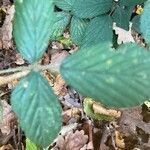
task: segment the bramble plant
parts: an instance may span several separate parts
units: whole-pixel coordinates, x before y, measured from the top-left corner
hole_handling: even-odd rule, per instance
[[[44,53],[50,40],[57,40],[62,34],[66,28],[70,31],[72,41],[79,46],[79,50],[64,60],[59,69],[60,72],[67,84],[73,87],[79,92],[84,95],[92,98],[107,106],[114,107],[131,107],[139,105],[146,100],[150,98],[150,52],[140,45],[131,43],[119,45],[116,51],[113,47],[113,22],[116,22],[117,26],[127,30],[129,29],[129,22],[133,21],[133,28],[142,34],[149,45],[150,41],[150,0],[119,0],[117,1],[109,0],[43,0],[15,0],[15,14],[13,23],[14,27],[13,33],[17,48],[25,60],[27,60],[31,65],[29,74],[20,81],[13,91],[11,97],[11,103],[14,111],[18,117],[21,127],[29,139],[38,145],[45,147],[51,144],[58,134],[61,128],[61,107],[57,97],[46,79],[40,74],[41,68],[38,68],[37,63]],[[144,9],[142,14],[135,17],[131,20],[131,16],[135,5],[143,3]],[[49,65],[50,72],[54,69]]]

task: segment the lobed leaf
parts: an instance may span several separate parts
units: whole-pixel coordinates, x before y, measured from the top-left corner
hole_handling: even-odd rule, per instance
[[[61,126],[61,108],[59,102],[57,98],[54,94],[48,82],[37,72],[31,72],[30,74],[21,80],[12,93],[11,98],[11,103],[14,111],[18,117],[19,121],[20,124],[27,137],[29,137],[34,143],[43,147],[45,147],[52,143],[53,141],[57,136],[60,130]]]
[[[142,48],[135,44],[128,44],[124,45],[117,50],[119,51],[114,51],[108,43],[104,43],[102,44],[93,46],[89,48],[83,49],[70,56],[65,60],[61,66],[61,74],[68,84],[72,86],[78,91],[85,96],[90,97],[98,101],[107,106],[116,107],[130,107],[134,106],[139,105],[146,99],[150,99],[150,68],[149,70],[150,64],[150,52],[146,51]]]
[[[36,0],[15,0],[15,7],[14,26],[14,30],[13,32],[18,51],[20,52],[23,57],[31,63],[38,61],[42,56],[45,51],[49,41],[50,32],[50,28],[53,22],[53,1],[51,0],[46,0],[42,1]]]

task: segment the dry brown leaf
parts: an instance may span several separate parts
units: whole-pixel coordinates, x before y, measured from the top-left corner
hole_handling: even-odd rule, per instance
[[[71,132],[67,135],[65,137],[61,136],[58,137],[57,146],[57,148],[58,146],[60,150],[79,150],[83,147],[85,146],[85,145],[88,141],[88,136],[84,134],[84,131],[83,130],[79,131],[77,129],[75,133]]]
[[[121,116],[121,112],[114,109],[107,109],[103,107],[98,103],[94,102],[96,103],[93,103],[93,109],[94,113],[99,114],[101,114],[114,117],[117,118],[119,118]]]
[[[52,53],[51,60],[51,65],[55,67],[53,68],[57,68],[58,71],[59,69],[59,68],[62,62],[69,54],[67,51],[63,51],[61,52],[57,52],[53,54]]]
[[[54,90],[56,95],[60,96],[64,96],[67,92],[67,90],[65,82],[62,78],[60,74],[59,75],[58,74],[54,83]]]
[[[8,9],[7,13],[6,18],[3,25],[1,30],[2,34],[2,45],[3,49],[7,49],[12,48],[13,44],[12,39],[12,31],[13,29],[12,22],[15,10],[14,7],[14,5],[13,5]]]
[[[0,129],[2,133],[2,134],[6,134],[6,135],[10,134],[11,131],[13,126],[15,125],[17,121],[16,122],[16,118],[14,112],[13,112],[11,107],[6,101],[2,100],[1,99],[2,111],[2,121],[0,123]]]
[[[120,132],[116,131],[115,132],[115,142],[117,147],[122,149],[125,148],[125,143],[123,138]]]
[[[3,145],[5,146],[0,147],[0,150],[14,150],[14,148],[9,144],[7,145]]]

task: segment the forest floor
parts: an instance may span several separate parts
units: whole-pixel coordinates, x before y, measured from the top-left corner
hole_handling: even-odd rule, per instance
[[[42,72],[52,86],[55,92],[59,97],[63,110],[62,116],[63,118],[63,127],[59,135],[55,141],[50,147],[49,149],[58,150],[93,150],[91,149],[98,150],[150,150],[150,108],[148,105],[144,104],[141,106],[129,109],[121,109],[121,116],[117,119],[113,121],[101,121],[95,120],[87,116],[86,115],[83,108],[83,101],[84,97],[70,87],[66,85],[60,75],[52,76],[49,71]],[[26,138],[23,132],[20,128],[18,124],[17,119],[11,107],[10,100],[11,91],[15,86],[18,80],[14,80],[10,82],[0,86],[0,118],[1,116],[0,124],[0,150],[24,150],[26,145]],[[11,68],[15,68],[21,66],[27,66],[28,63],[22,59],[20,55],[17,51],[12,37],[12,20],[14,12],[13,3],[8,0],[1,0],[0,3],[0,70]],[[78,49],[76,45],[72,44],[68,46],[60,41],[55,41],[50,43],[48,48],[46,52],[41,60],[41,64],[47,64],[51,63],[56,64],[63,60],[66,57]],[[69,33],[65,32],[64,35],[65,39],[69,38]],[[7,76],[4,73],[1,77]]]

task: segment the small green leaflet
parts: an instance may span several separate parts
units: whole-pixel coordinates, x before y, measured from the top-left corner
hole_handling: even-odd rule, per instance
[[[145,39],[149,44],[150,42],[150,0],[148,0],[145,4],[144,11],[141,15],[141,19],[140,28],[143,35]]]
[[[65,11],[69,11],[73,9],[72,8],[74,4],[74,2],[77,0],[55,0],[54,3],[56,6]]]
[[[42,1],[34,0],[15,0],[15,10],[14,23],[13,21],[14,26],[14,30],[13,32],[18,51],[20,52],[23,57],[31,63],[38,61],[42,56],[45,51],[49,41],[50,32],[50,28],[53,22],[53,1],[51,0],[40,0]]]
[[[81,45],[82,47],[86,47],[106,41],[112,42],[113,37],[112,24],[113,26],[112,18],[110,16],[106,15],[102,15],[98,17],[96,17],[90,21],[90,22],[87,27],[84,35],[83,38]]]
[[[50,33],[50,38],[51,40],[55,40],[60,36],[62,35],[65,29],[69,23],[70,21],[70,15],[64,12],[56,12],[55,15],[55,17],[53,25],[51,26]]]
[[[46,147],[52,143],[53,141],[57,136],[60,130],[61,126],[61,107],[59,102],[56,96],[53,92],[52,89],[47,81],[37,72],[31,72],[28,76],[24,77],[18,84],[12,93],[11,98],[11,103],[14,111],[18,117],[19,121],[20,124],[27,137],[31,139],[34,143],[43,147]]]
[[[103,14],[107,13],[111,8],[113,3],[113,0],[78,0],[74,3],[73,8],[73,14],[78,17],[83,18],[90,18]]]
[[[90,48],[82,49],[74,54],[70,56],[65,60],[61,66],[61,74],[68,84],[72,86],[82,94],[88,97],[90,97],[98,101],[107,106],[116,107],[130,107],[134,106],[139,105],[145,100],[150,98],[150,56],[150,52],[149,52],[135,44],[127,44],[122,46],[115,52],[107,42],[102,44],[96,45]]]
[[[71,26],[70,30],[71,34],[71,37],[74,42],[79,45],[82,43],[83,38],[86,31],[86,29],[89,23],[89,21],[84,19],[81,19],[77,17],[73,16],[71,20]]]

